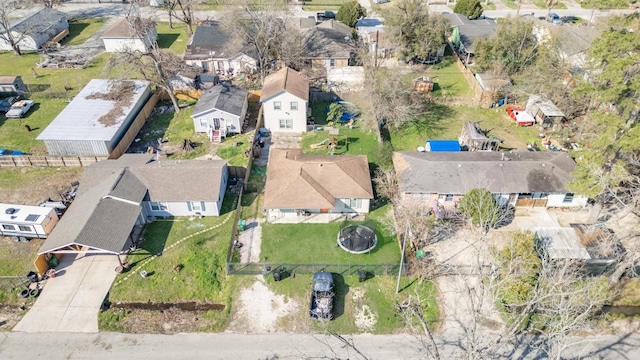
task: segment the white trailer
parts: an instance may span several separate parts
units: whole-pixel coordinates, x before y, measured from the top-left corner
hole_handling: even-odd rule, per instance
[[[7,236],[12,237],[17,240],[25,241],[36,238],[47,238],[59,220],[54,208],[35,206],[8,204],[0,203],[0,236]]]

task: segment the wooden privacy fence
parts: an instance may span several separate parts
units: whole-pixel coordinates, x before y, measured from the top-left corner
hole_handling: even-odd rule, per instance
[[[18,156],[0,156],[0,167],[22,167],[39,166],[62,167],[81,167],[90,165],[106,159],[106,156],[69,156],[47,155],[22,155]]]
[[[151,114],[160,97],[159,92],[154,92],[140,111],[120,141],[112,151],[109,157],[111,159],[117,159],[127,150],[142,128]]]

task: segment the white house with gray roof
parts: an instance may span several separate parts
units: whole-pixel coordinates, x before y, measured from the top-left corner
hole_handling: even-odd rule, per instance
[[[86,167],[75,199],[47,240],[40,249],[38,254],[75,252],[84,247],[91,253],[118,254],[128,249],[134,243],[131,234],[134,227],[151,221],[156,217],[191,216],[219,216],[220,214],[228,177],[227,162],[220,160],[181,160],[177,161],[157,160],[146,154],[125,154],[116,160],[106,160]]]
[[[220,140],[225,137],[229,133],[240,133],[246,116],[248,105],[247,90],[238,87],[227,83],[221,83],[203,92],[200,98],[194,107],[191,117],[193,118],[195,131],[202,133],[207,133],[212,141]]]
[[[577,165],[566,152],[531,152],[527,151],[507,152],[394,152],[393,157],[394,168],[399,177],[398,184],[404,202],[420,203],[430,206],[454,207],[459,200],[470,190],[476,188],[487,188],[501,205],[560,207],[584,207],[588,201],[586,197],[570,192],[566,184],[572,179],[571,173]]]
[[[66,13],[50,8],[46,7],[41,9],[29,16],[23,17],[12,25],[10,29],[13,38],[17,43],[20,49],[24,51],[34,51],[38,50],[49,40],[65,30],[68,30],[69,26]],[[4,28],[0,29],[0,50],[12,50],[12,47]]]

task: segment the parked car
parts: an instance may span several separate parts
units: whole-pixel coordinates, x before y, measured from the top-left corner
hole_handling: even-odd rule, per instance
[[[1,99],[0,100],[0,112],[7,112],[15,102],[19,100],[19,96],[10,96],[12,97],[8,97]]]
[[[386,3],[390,1],[391,0],[374,0],[374,3],[379,4]]]
[[[24,116],[31,108],[35,102],[31,100],[20,100],[13,104],[5,116],[8,118],[20,118]]]
[[[0,156],[17,156],[24,155],[24,153],[20,151],[16,150],[0,149]]]
[[[310,301],[310,316],[312,319],[331,320],[333,316],[334,279],[331,273],[325,271],[321,271],[314,274],[312,285],[312,291]]]
[[[531,115],[523,109],[519,107],[515,106],[507,106],[506,111],[509,116],[518,126],[530,126],[534,125],[535,121],[532,115]]]
[[[318,11],[316,16],[318,21],[328,20],[330,19],[334,19],[336,18],[336,14],[332,11],[330,11],[326,10],[328,11],[319,12]]]

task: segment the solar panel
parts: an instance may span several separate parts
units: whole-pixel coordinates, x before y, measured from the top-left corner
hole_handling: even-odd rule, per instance
[[[25,220],[26,221],[34,222],[37,221],[40,216],[40,215],[35,214],[31,214],[27,216]]]

